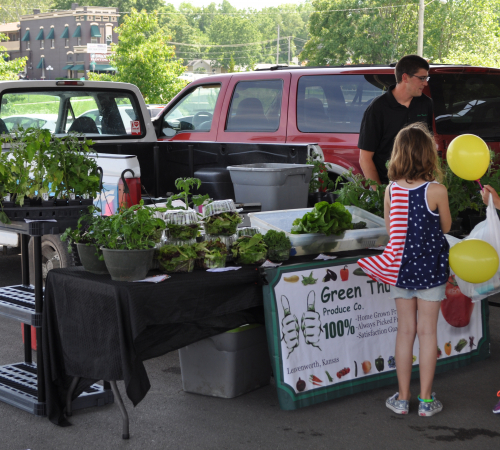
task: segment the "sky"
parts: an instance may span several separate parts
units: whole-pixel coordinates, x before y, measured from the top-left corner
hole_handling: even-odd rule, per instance
[[[261,9],[264,7],[275,7],[279,6],[283,4],[298,4],[303,3],[303,0],[253,0],[250,2],[247,0],[228,0],[231,5],[239,9],[242,9],[250,7],[254,9]],[[187,2],[192,4],[197,7],[206,6],[213,2],[217,4],[222,3],[222,0],[186,0]],[[166,3],[171,3],[178,7],[183,0],[166,0]]]

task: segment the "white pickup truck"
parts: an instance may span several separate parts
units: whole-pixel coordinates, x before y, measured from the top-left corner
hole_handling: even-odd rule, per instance
[[[203,183],[199,193],[208,193],[214,199],[234,198],[234,192],[227,166],[231,165],[253,163],[305,163],[309,152],[323,153],[319,147],[306,144],[279,144],[259,142],[246,143],[194,142],[192,135],[189,142],[157,140],[162,131],[157,123],[156,130],[139,89],[135,85],[124,83],[80,81],[0,81],[0,133],[8,133],[20,126],[46,128],[57,136],[62,136],[69,132],[78,132],[93,140],[98,164],[103,170],[103,194],[94,202],[106,214],[112,214],[120,203],[125,179],[132,198],[127,199],[129,204],[140,201],[141,195],[148,197],[163,197],[174,190],[174,180],[179,177],[195,176],[201,179]],[[56,267],[65,267],[74,263],[66,248],[57,235],[42,237],[42,251],[44,272]],[[0,244],[5,249],[18,246],[19,239],[18,234],[0,231]],[[5,146],[1,151],[9,151]]]

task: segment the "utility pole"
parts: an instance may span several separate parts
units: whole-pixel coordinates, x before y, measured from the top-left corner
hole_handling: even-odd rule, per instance
[[[424,19],[425,5],[424,0],[420,0],[419,5],[418,29],[417,54],[418,56],[422,57],[423,55],[423,45],[424,23]]]
[[[280,31],[279,26],[278,24],[277,35],[277,50],[276,63],[278,66],[279,62],[279,58],[280,42]]]
[[[291,48],[291,36],[288,36],[288,65],[290,65]]]

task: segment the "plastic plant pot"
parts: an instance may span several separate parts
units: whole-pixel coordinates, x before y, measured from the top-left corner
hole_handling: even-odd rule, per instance
[[[167,227],[166,230],[166,236],[168,241],[180,240],[185,241],[189,241],[197,237],[199,229],[197,212],[189,210],[170,210],[165,213],[163,217]]]
[[[96,247],[93,245],[87,245],[80,243],[76,244],[80,260],[85,270],[91,273],[96,274],[109,274],[109,272],[104,261],[99,259],[99,256],[102,255],[102,250],[96,250]]]
[[[290,250],[289,248],[285,249],[273,248],[272,247],[268,249],[268,259],[269,259],[273,261],[286,261],[289,259],[290,255]]]
[[[202,268],[206,269],[219,268],[224,268],[226,265],[226,256],[220,256],[222,257],[212,258],[214,259],[204,258],[202,260],[202,265],[201,263]]]
[[[247,252],[242,256],[238,255],[235,260],[236,264],[242,265],[255,264],[261,264],[265,262],[267,256],[267,252]]]
[[[230,236],[236,233],[237,228],[242,219],[239,217],[233,200],[218,200],[220,201],[215,201],[203,207],[204,226],[206,234],[217,236]],[[236,216],[234,220],[228,220],[227,216]]]
[[[159,267],[162,272],[167,273],[188,273],[193,271],[195,263],[195,259],[190,259],[174,264],[163,260],[159,260]]]
[[[112,280],[117,281],[134,281],[144,279],[152,266],[153,258],[155,249],[139,250],[114,250],[103,248],[101,248],[103,253],[106,266],[111,276]]]
[[[255,235],[256,234],[260,233],[260,228],[256,227],[243,227],[237,229],[236,236],[238,238],[242,236],[247,236],[251,237]]]

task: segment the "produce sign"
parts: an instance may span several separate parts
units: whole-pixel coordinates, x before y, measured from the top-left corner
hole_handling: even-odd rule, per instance
[[[266,277],[269,285],[264,286],[264,302],[268,343],[275,374],[280,407],[286,410],[294,409],[378,387],[397,384],[396,374],[395,343],[398,321],[395,303],[390,297],[391,286],[376,282],[366,276],[356,263],[358,258],[347,258],[334,261],[309,263],[266,269]],[[473,305],[460,297],[452,278],[447,290],[448,298],[461,306],[456,313],[443,301],[438,322],[437,373],[460,367],[489,356],[488,300]],[[417,338],[413,352],[413,377],[418,377],[419,363],[419,346]]]

